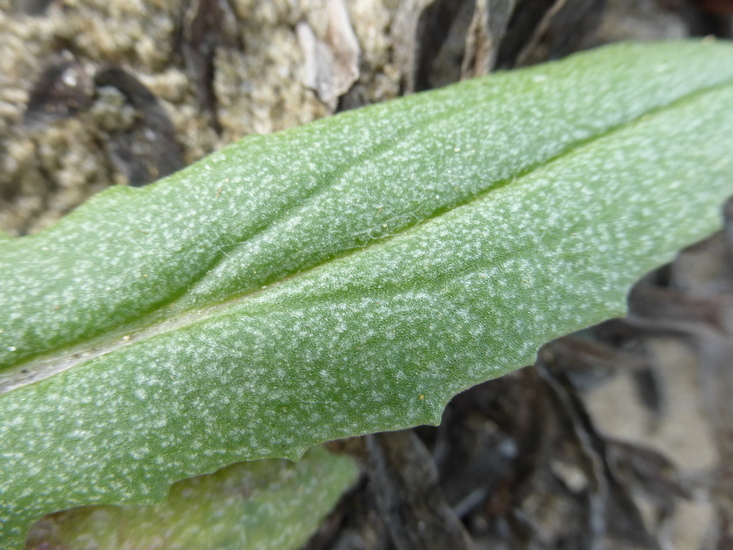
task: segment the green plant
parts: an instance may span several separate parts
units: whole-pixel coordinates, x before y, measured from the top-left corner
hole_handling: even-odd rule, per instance
[[[32,530],[26,542],[26,550],[41,550],[51,548],[93,548],[121,550],[129,549],[176,548],[251,550],[284,550],[301,548],[344,492],[352,486],[358,476],[358,470],[354,462],[347,457],[329,453],[320,445],[307,452],[298,463],[273,459],[238,463],[221,469],[214,474],[186,479],[174,484],[163,502],[157,505],[89,506],[72,509],[45,519]]]
[[[150,503],[162,500],[172,482],[238,461],[272,457],[298,458],[307,448],[329,439],[438,422],[446,402],[457,392],[530,363],[541,343],[623,312],[625,292],[641,274],[669,260],[675,251],[718,228],[718,205],[733,189],[733,46],[721,43],[689,43],[613,46],[522,71],[504,73],[344,114],[272,136],[251,136],[148,188],[110,188],[42,234],[0,241],[0,366],[3,370],[0,422],[0,536],[7,548],[18,547],[29,523],[46,512],[91,503]]]

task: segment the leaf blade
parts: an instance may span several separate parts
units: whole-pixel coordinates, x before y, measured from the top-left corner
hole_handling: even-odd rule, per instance
[[[552,338],[624,311],[624,292],[641,273],[669,259],[674,251],[718,227],[714,207],[731,191],[731,137],[725,128],[733,124],[733,84],[712,84],[677,98],[667,107],[645,105],[646,118],[603,131],[591,141],[570,139],[575,147],[547,152],[540,165],[524,173],[509,162],[516,176],[494,179],[480,193],[466,185],[460,205],[446,210],[445,201],[427,205],[440,216],[400,227],[399,234],[386,238],[384,231],[356,252],[339,257],[344,243],[338,235],[321,266],[306,271],[255,294],[252,277],[245,292],[232,291],[225,272],[222,296],[207,290],[198,294],[216,303],[201,316],[180,314],[183,322],[87,361],[47,379],[0,396],[4,453],[2,490],[15,496],[0,515],[4,532],[20,532],[23,524],[43,511],[88,502],[149,502],[160,498],[173,480],[207,471],[236,460],[278,456],[296,457],[316,441],[437,421],[446,401],[458,390],[531,362],[537,346]],[[242,271],[252,268],[263,243],[221,261]],[[120,191],[95,203],[119,205],[144,195]],[[678,207],[690,223],[678,224],[668,211]],[[440,158],[443,178],[458,166]],[[279,253],[286,257],[298,235],[297,230]],[[66,222],[84,227],[84,212]],[[362,230],[344,221],[344,235]],[[598,64],[597,56],[580,57],[587,66]],[[431,157],[422,149],[418,161],[430,165]],[[54,240],[50,233],[37,237],[40,243]],[[583,86],[589,93],[597,84],[593,79]],[[369,205],[377,212],[381,195]],[[180,297],[183,312],[192,303]],[[318,227],[317,216],[305,227]],[[704,188],[688,185],[705,180]],[[731,57],[730,46],[719,55]],[[216,190],[210,181],[204,193]]]
[[[154,506],[109,506],[76,508],[44,519],[32,529],[25,547],[29,550],[38,550],[49,547],[72,548],[81,545],[98,548],[194,548],[258,550],[295,550],[307,542],[344,492],[352,486],[358,477],[358,468],[350,457],[331,454],[321,447],[312,448],[297,464],[281,460],[267,460],[235,464],[210,475],[184,480],[173,485],[164,503]]]

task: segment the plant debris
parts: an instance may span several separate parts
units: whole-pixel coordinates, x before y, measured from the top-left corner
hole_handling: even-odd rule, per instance
[[[144,185],[176,171],[183,167],[181,151],[176,138],[175,128],[155,96],[140,82],[132,75],[118,67],[110,67],[96,73],[95,82],[98,87],[113,87],[121,93],[125,100],[134,110],[134,114],[129,123],[121,128],[116,125],[108,129],[108,151],[113,162],[129,181],[129,185],[136,186]]]

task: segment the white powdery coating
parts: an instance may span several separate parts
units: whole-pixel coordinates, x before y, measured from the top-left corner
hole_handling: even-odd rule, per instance
[[[469,122],[454,111],[456,126],[437,120],[434,135],[416,133],[428,148],[416,148],[417,161],[396,143],[360,162],[371,179],[346,166],[325,183],[327,191],[316,190],[303,166],[308,155],[291,159],[288,177],[308,191],[310,208],[279,204],[264,214],[246,211],[256,235],[221,257],[208,255],[207,246],[238,223],[237,199],[251,205],[256,198],[250,187],[232,187],[229,214],[205,209],[189,221],[175,205],[142,204],[137,223],[196,234],[203,219],[211,241],[185,241],[139,230],[140,249],[124,247],[134,267],[162,286],[188,278],[177,263],[163,277],[146,262],[159,250],[180,259],[215,258],[210,266],[227,291],[261,281],[253,274],[272,246],[275,266],[288,265],[283,274],[308,266],[291,260],[298,240],[306,252],[323,262],[339,252],[344,242],[363,245],[413,222],[400,216],[404,207],[440,209],[461,201],[468,204],[251,296],[235,297],[207,318],[126,347],[0,398],[3,479],[0,488],[14,499],[0,503],[0,529],[13,530],[41,511],[89,502],[144,501],[160,497],[171,481],[245,458],[297,455],[315,442],[355,434],[438,421],[445,402],[458,390],[531,362],[537,346],[551,338],[622,311],[625,290],[642,272],[668,259],[678,245],[699,238],[716,226],[715,205],[730,191],[733,111],[731,86],[703,94],[580,147],[491,192],[477,185],[487,156],[482,131],[460,131]],[[514,137],[491,134],[503,153],[495,181],[505,180],[531,162],[511,147],[555,139],[538,124],[529,123]],[[237,170],[219,169],[217,181],[177,196],[173,185],[159,187],[159,194],[174,204],[211,199],[224,174]],[[296,153],[313,127],[252,142],[249,152],[281,140]],[[354,217],[375,211],[365,228],[376,231],[362,238],[363,225],[331,216],[348,208]],[[200,286],[184,301],[219,296],[197,273]],[[343,140],[355,131],[345,123],[322,134]],[[676,77],[656,91],[655,100],[685,83]],[[284,166],[285,145],[261,162]],[[31,242],[63,245],[63,230]],[[122,191],[97,200],[112,203],[122,195],[135,202],[141,195]],[[421,194],[445,193],[426,206],[415,203]],[[400,165],[423,180],[396,180]],[[93,270],[95,261],[80,254],[76,261]],[[629,112],[650,108],[629,98]],[[435,161],[446,139],[455,147]],[[266,199],[276,201],[279,184],[275,181]],[[560,154],[583,133],[567,138]],[[291,239],[278,249],[278,232]],[[387,159],[388,167],[371,161],[374,155]],[[566,127],[560,108],[556,129]],[[113,285],[124,275],[109,273]],[[133,292],[126,307],[137,308]],[[543,86],[556,76],[548,69]],[[80,214],[74,223],[93,223]],[[538,142],[522,132],[542,134]],[[224,154],[207,159],[213,167]],[[537,159],[553,156],[532,151]],[[594,116],[583,123],[592,128]]]

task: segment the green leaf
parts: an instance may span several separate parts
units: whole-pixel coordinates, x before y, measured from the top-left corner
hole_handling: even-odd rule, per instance
[[[0,398],[0,536],[16,547],[29,523],[46,512],[84,504],[158,502],[174,481],[245,459],[300,456],[307,447],[333,438],[439,422],[445,403],[457,392],[530,363],[542,342],[624,312],[624,295],[635,279],[718,227],[718,205],[733,189],[733,46],[722,43],[689,42],[652,45],[619,45],[518,72],[503,73],[345,114],[270,136],[252,136],[146,189],[115,188],[101,194],[44,233],[0,243],[0,364],[5,369]]]
[[[320,446],[309,451],[298,464],[281,460],[264,460],[232,465],[210,475],[184,480],[173,485],[165,502],[155,506],[93,506],[77,508],[45,518],[31,532],[25,550],[59,548],[136,549],[191,548],[217,550],[284,550],[300,548],[310,537],[340,497],[355,481],[358,473],[355,463],[349,457],[333,455]]]

